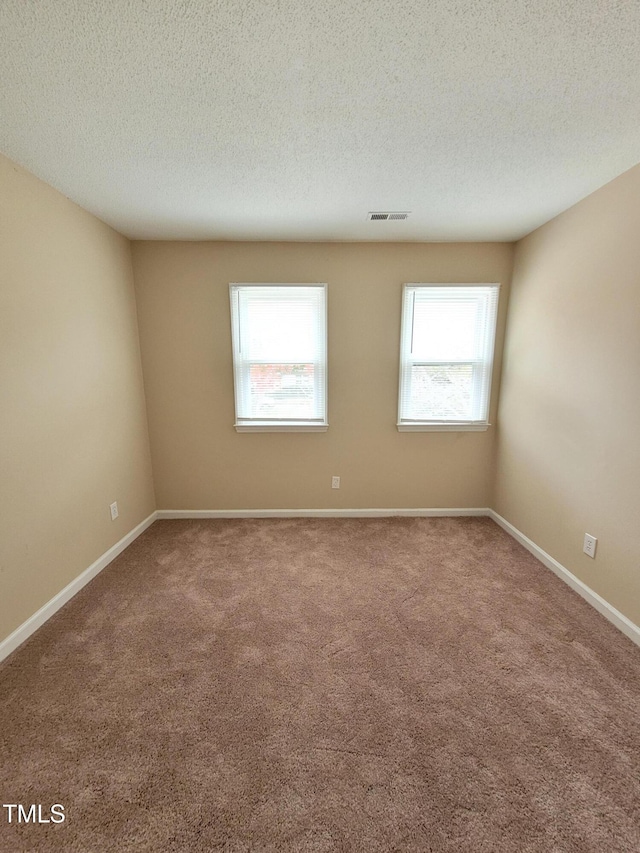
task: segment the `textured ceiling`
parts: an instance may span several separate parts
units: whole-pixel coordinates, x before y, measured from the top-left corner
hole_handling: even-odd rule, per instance
[[[130,237],[161,239],[494,240],[519,238],[640,160],[640,3],[611,0],[306,0],[0,0],[0,150]],[[411,210],[407,222],[367,222],[369,210]]]

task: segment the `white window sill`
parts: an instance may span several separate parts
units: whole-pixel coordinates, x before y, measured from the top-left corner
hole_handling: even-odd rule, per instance
[[[238,433],[255,433],[260,432],[264,433],[271,432],[294,432],[315,433],[326,432],[328,429],[328,423],[314,423],[266,423],[256,422],[252,423],[234,424],[235,428]]]
[[[413,423],[398,423],[397,428],[399,432],[425,432],[432,431],[436,432],[455,431],[485,431],[492,425],[485,423],[430,423],[417,422]]]

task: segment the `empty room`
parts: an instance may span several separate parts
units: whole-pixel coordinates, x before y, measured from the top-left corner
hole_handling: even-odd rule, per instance
[[[633,3],[500,0],[311,3],[244,0],[0,0],[0,851],[106,851],[596,853],[640,850],[640,8]]]

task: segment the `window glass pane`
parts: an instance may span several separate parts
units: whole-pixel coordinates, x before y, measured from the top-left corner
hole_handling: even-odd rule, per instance
[[[248,349],[246,357],[251,360],[262,360],[266,359],[279,362],[312,361],[317,348],[318,308],[307,299],[281,298],[277,301],[260,298],[252,294],[247,301],[247,327]]]
[[[399,427],[440,426],[448,424],[454,428],[460,424],[475,428],[487,424],[499,285],[493,284],[407,284],[404,288],[400,352]]]
[[[414,357],[426,360],[470,360],[476,358],[478,346],[477,335],[479,301],[473,298],[444,298],[436,300],[422,298],[417,293],[415,302],[412,353]]]
[[[251,404],[251,417],[267,419],[280,418],[285,419],[312,419],[315,415],[314,395],[315,381],[315,369],[313,363],[299,364],[253,364],[249,367]]]
[[[230,287],[236,420],[236,428],[308,428],[326,427],[326,285],[300,284],[285,285],[252,283],[244,284],[231,283]]]
[[[411,369],[411,389],[410,404],[411,418],[419,420],[466,420],[471,418],[472,404],[473,368],[471,364],[458,364],[454,365],[413,365]]]

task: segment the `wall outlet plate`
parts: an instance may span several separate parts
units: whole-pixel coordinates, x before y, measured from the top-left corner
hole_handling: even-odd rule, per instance
[[[584,536],[583,549],[584,553],[590,557],[595,558],[597,543],[597,538],[587,533],[586,532]]]
[[[117,519],[119,514],[118,509],[117,501],[110,504],[110,510],[111,520],[113,521]]]
[[[331,488],[334,489],[340,489],[340,476],[332,476]]]

